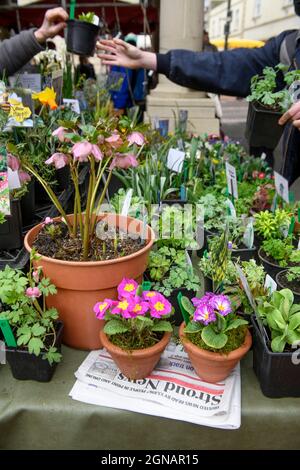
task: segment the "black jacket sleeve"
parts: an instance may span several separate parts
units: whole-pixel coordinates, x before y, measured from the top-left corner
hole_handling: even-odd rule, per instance
[[[264,47],[255,49],[247,49],[243,48],[215,53],[211,52],[194,52],[186,50],[172,50],[165,54],[157,54],[157,71],[166,75],[169,79],[177,84],[190,88],[214,93],[244,97],[248,95],[250,91],[251,78],[256,74],[260,74],[265,66],[269,66],[273,67],[280,62],[280,47],[285,37],[291,31],[285,31],[275,38],[269,41]]]
[[[30,30],[24,31],[10,39],[4,40],[0,45],[0,75],[1,79],[4,74],[8,77],[16,72],[32,59],[32,57],[44,49],[42,45],[36,40],[34,33],[34,29]]]

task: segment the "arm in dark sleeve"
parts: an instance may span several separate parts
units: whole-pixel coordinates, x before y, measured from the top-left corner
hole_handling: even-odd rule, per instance
[[[239,96],[247,96],[250,91],[251,78],[257,74],[261,74],[264,67],[269,66],[273,67],[280,62],[280,47],[283,40],[290,31],[286,31],[267,43],[264,47],[256,49],[238,49],[216,53],[210,52],[195,52],[184,50],[172,50],[165,54],[157,54],[157,71],[166,75],[169,79],[177,84],[190,88],[220,94]]]
[[[16,72],[32,59],[32,57],[44,49],[42,45],[36,40],[34,33],[34,29],[25,31],[9,39],[3,41],[0,45],[0,75],[2,78],[3,74],[10,76]]]

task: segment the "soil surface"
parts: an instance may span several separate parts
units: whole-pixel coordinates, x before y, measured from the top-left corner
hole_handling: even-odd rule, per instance
[[[34,248],[42,255],[48,257],[66,261],[83,261],[83,251],[82,240],[78,231],[77,236],[72,239],[69,235],[67,227],[63,222],[54,222],[53,224],[43,227],[37,236],[33,244]],[[90,251],[89,252],[88,261],[102,261],[115,259],[132,254],[140,250],[145,246],[146,242],[140,238],[136,238],[125,232],[107,227],[106,223],[98,223],[96,231],[98,236],[95,235],[91,241]]]
[[[291,290],[298,295],[300,295],[300,286],[298,281],[296,280],[292,282],[290,282],[288,281],[286,276],[288,273],[283,272],[285,273],[280,273],[280,275],[278,277],[280,282],[284,288],[287,288]]]
[[[277,260],[276,260],[272,257],[268,256],[262,249],[261,252],[261,256],[267,261],[272,264],[280,267],[280,266]],[[284,266],[281,268],[285,269],[291,267],[296,267],[300,266],[299,263],[295,263],[291,262],[287,265],[289,266]]]

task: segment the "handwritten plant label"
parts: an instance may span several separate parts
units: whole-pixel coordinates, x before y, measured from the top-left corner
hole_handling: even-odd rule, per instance
[[[236,199],[238,199],[238,187],[236,170],[234,166],[229,164],[227,161],[225,165],[226,167],[226,173],[227,183],[228,193],[234,197]]]
[[[128,216],[128,214],[130,207],[133,193],[133,189],[129,189],[125,197],[123,205],[121,212],[121,215],[124,216]]]
[[[225,205],[226,205],[230,216],[234,218],[237,218],[236,210],[233,204],[230,200],[230,199],[227,198],[225,201]]]
[[[183,152],[177,149],[172,148],[169,151],[167,159],[167,167],[171,170],[179,174],[182,170],[185,157],[185,152]]]
[[[24,73],[17,76],[15,76],[9,77],[9,82],[11,87],[19,87],[17,86],[27,89],[29,89],[34,92],[38,93],[42,90],[42,85],[41,74],[29,73]]]
[[[256,304],[247,280],[242,270],[238,264],[234,264],[235,268],[236,268],[237,272],[242,284],[244,290],[250,303],[255,312],[256,310]]]
[[[79,100],[77,99],[71,99],[63,98],[63,103],[65,106],[69,108],[74,112],[78,114],[80,114],[80,109]]]
[[[274,172],[275,180],[275,185],[277,194],[287,203],[289,204],[290,200],[289,199],[289,184],[288,180],[278,173],[276,172]]]
[[[12,169],[8,167],[8,180],[9,190],[12,190],[21,188],[21,183],[19,177],[18,171],[16,170],[17,171],[10,170]]]
[[[254,231],[253,220],[251,217],[248,223],[247,223],[245,231],[243,237],[243,242],[245,246],[249,249],[252,249],[254,244]]]
[[[269,290],[270,294],[271,294],[277,290],[277,284],[271,276],[267,274],[266,276],[265,283],[265,289]]]

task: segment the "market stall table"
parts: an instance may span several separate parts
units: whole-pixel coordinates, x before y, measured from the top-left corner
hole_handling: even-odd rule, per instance
[[[149,416],[137,413],[85,404],[72,400],[68,395],[75,381],[74,373],[88,353],[63,347],[64,356],[63,363],[59,365],[52,381],[47,384],[18,381],[12,378],[9,366],[0,365],[0,449],[28,449],[32,450],[49,449],[94,450],[114,449],[131,450],[136,449],[147,450],[151,449],[160,450],[177,449],[181,450],[196,449],[300,449],[300,399],[269,399],[263,396],[252,368],[252,353],[242,363],[242,424],[240,430],[228,431],[190,424],[184,422]]]

